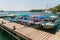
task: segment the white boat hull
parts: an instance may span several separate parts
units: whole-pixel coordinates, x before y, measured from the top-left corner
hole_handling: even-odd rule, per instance
[[[53,23],[46,23],[41,25],[44,27],[42,28],[51,29],[55,28],[57,24]]]

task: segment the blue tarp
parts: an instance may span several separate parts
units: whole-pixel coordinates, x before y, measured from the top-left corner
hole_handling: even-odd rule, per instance
[[[47,16],[39,16],[40,20],[41,19],[47,18]]]

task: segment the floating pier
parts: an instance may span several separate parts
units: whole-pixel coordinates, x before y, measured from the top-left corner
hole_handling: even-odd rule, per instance
[[[27,40],[60,40],[60,31],[58,31],[58,32],[54,34],[50,33],[40,30],[35,29],[31,27],[27,27],[23,25],[16,23],[12,22],[2,19],[0,19],[0,26],[4,27],[5,28],[18,35]],[[18,39],[17,38],[17,40],[18,40]]]

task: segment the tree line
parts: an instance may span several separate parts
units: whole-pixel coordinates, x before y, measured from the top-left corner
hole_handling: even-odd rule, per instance
[[[60,4],[52,8],[46,9],[54,13],[59,12],[60,12]],[[44,9],[39,9],[41,10],[36,9],[32,9],[32,10],[29,11],[32,12],[44,12],[46,10]]]

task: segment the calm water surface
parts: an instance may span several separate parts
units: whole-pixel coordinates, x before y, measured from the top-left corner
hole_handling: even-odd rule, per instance
[[[0,40],[14,40],[14,38],[6,32],[0,28]]]

